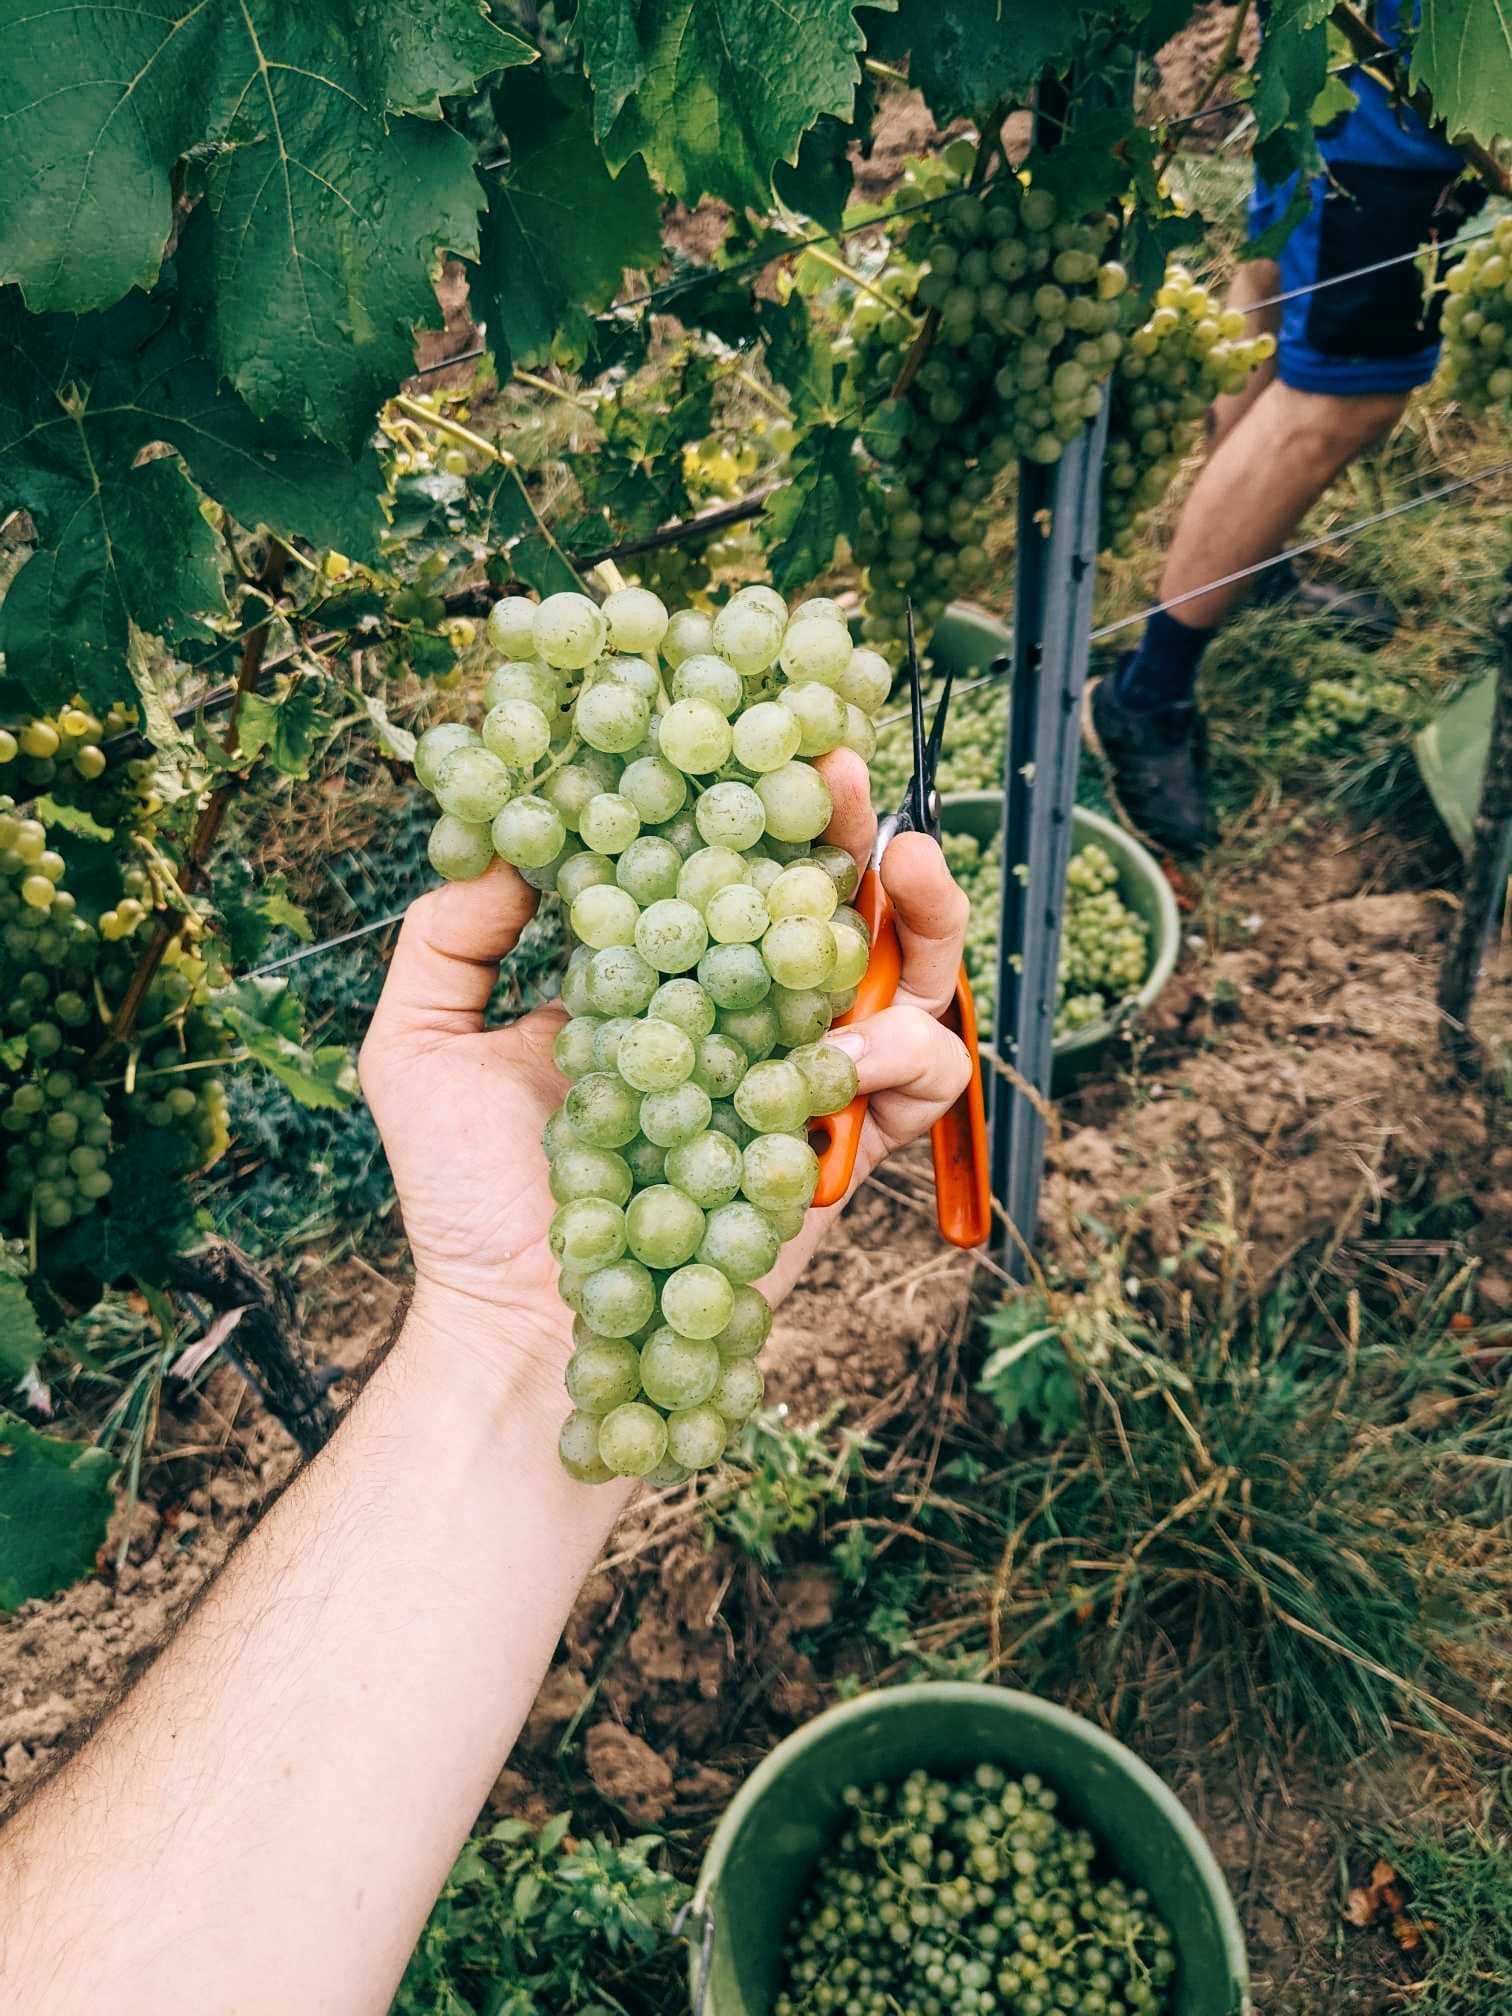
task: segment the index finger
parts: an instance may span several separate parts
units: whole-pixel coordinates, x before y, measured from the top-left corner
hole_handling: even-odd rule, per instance
[[[961,963],[971,907],[965,894],[953,880],[937,842],[922,833],[900,833],[882,855],[881,882],[893,904],[902,962],[897,1002],[920,1006],[937,1016],[953,995]]]
[[[480,1031],[502,958],[512,949],[536,905],[536,894],[513,868],[498,860],[473,881],[448,883],[421,896],[408,909],[371,1025],[369,1045],[424,1031],[461,1035]]]

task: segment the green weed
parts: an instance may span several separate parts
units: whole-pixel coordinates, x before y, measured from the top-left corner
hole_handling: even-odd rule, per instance
[[[1422,1837],[1404,1843],[1381,1834],[1372,1841],[1369,1852],[1391,1864],[1406,1895],[1406,1910],[1390,1932],[1405,1949],[1400,2003],[1422,2016],[1460,2016],[1461,2011],[1502,2012],[1512,2008],[1512,1838],[1483,1829],[1464,1829],[1439,1837]]]
[[[824,1511],[841,1503],[868,1447],[866,1438],[844,1429],[832,1434],[834,1412],[807,1426],[787,1421],[784,1410],[771,1410],[755,1416],[732,1459],[738,1478],[731,1491],[711,1494],[705,1505],[706,1531],[727,1539],[762,1565],[776,1566],[781,1558],[779,1544],[790,1535],[811,1533]]]

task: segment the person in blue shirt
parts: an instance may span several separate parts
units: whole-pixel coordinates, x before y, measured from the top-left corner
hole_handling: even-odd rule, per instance
[[[1392,429],[1413,389],[1432,377],[1439,353],[1437,301],[1426,302],[1421,271],[1404,253],[1453,235],[1481,192],[1464,182],[1463,157],[1364,69],[1345,73],[1356,103],[1318,136],[1325,170],[1311,178],[1305,211],[1276,258],[1241,265],[1227,303],[1278,338],[1276,355],[1239,394],[1217,400],[1209,416],[1209,456],[1178,522],[1159,586],[1159,601],[1176,605],[1150,618],[1137,649],[1087,689],[1085,727],[1125,821],[1165,852],[1198,854],[1216,838],[1204,763],[1203,723],[1193,695],[1204,650],[1234,607],[1252,597],[1350,625],[1365,644],[1385,641],[1395,621],[1385,598],[1302,581],[1286,562],[1259,576],[1192,593],[1277,554],[1308,510],[1347,465]],[[1296,176],[1275,187],[1257,179],[1249,207],[1251,234],[1257,237],[1285,216],[1298,188]],[[1377,30],[1394,42],[1401,26],[1396,0],[1381,0]],[[1345,280],[1336,277],[1395,258],[1398,263]]]

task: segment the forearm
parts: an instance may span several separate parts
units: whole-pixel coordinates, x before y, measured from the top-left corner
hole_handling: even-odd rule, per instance
[[[458,1346],[450,1310],[418,1308],[334,1439],[258,1527],[166,1653],[84,1751],[0,1835],[0,1974],[8,2003],[38,2016],[108,2007],[118,2016],[378,2015],[387,2008],[415,1936],[528,1711],[573,1599],[628,1493],[572,1485],[554,1455],[561,1375],[546,1346],[509,1376],[497,1368],[516,1340]]]

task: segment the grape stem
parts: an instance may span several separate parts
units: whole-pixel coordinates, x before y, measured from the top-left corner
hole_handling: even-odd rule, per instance
[[[811,246],[807,248],[807,256],[846,280],[859,290],[868,293],[891,312],[900,314],[917,329],[920,319],[907,308],[896,301],[878,285],[856,271],[843,260],[816,247]]]
[[[531,779],[532,790],[536,789],[558,770],[571,760],[580,747],[579,737],[572,736],[560,752],[540,774]]]
[[[889,398],[896,401],[906,393],[931,346],[941,320],[939,307],[930,307],[919,328],[890,392]],[[1000,144],[1002,127],[1011,107],[1011,101],[1005,98],[997,104],[983,126],[967,187],[975,191],[986,180],[991,161]]]
[[[271,543],[256,588],[266,603],[266,614],[246,637],[233,702],[221,746],[228,757],[236,757],[242,698],[258,684],[288,557],[280,544]],[[107,1051],[126,1041],[134,1028],[144,1000],[185,912],[169,907],[158,914],[151,935],[109,1027],[101,1049]],[[181,893],[190,891],[219,833],[229,801],[235,773],[228,773],[209,795],[199,815],[189,843],[180,880]]]

